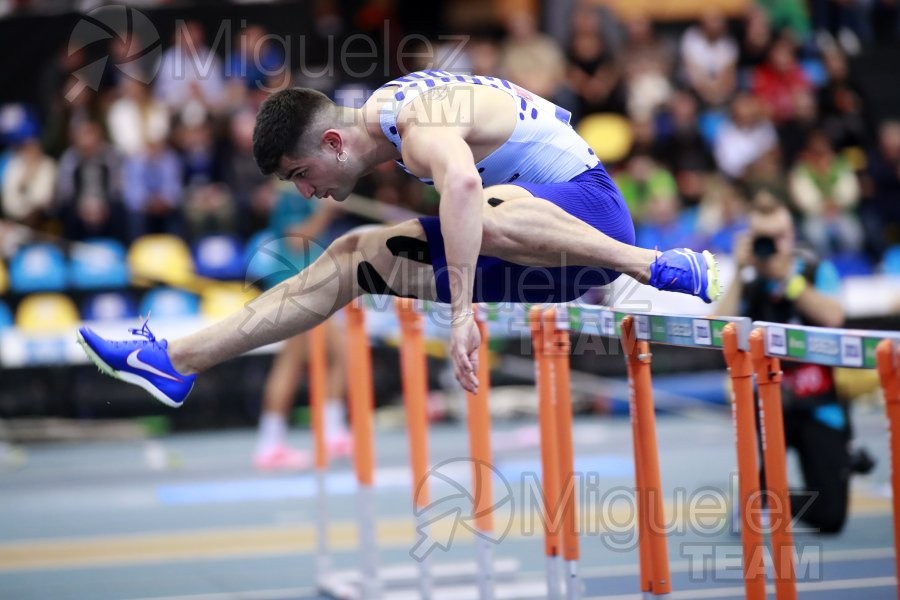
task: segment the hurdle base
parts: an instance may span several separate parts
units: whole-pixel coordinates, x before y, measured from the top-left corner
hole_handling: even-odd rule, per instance
[[[477,585],[471,583],[478,578],[478,564],[474,561],[470,562],[431,565],[433,600],[462,600],[469,598],[475,600],[479,597]],[[520,561],[513,559],[497,559],[494,563],[495,598],[547,598],[546,580],[516,581],[515,578],[520,569]],[[414,565],[402,564],[379,568],[379,581],[382,590],[381,599],[386,600],[411,600],[420,598],[419,573]],[[357,570],[336,571],[318,579],[317,587],[320,594],[336,600],[361,600],[364,596],[361,585],[363,580],[361,572]]]

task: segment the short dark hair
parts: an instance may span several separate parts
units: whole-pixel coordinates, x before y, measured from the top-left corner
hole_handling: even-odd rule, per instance
[[[327,96],[318,91],[307,88],[290,88],[272,94],[262,104],[257,115],[253,136],[253,155],[258,167],[264,175],[270,175],[276,171],[283,156],[294,152],[300,139],[307,131],[318,115],[334,104]]]

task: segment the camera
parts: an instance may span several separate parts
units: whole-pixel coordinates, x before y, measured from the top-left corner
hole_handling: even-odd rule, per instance
[[[775,239],[770,236],[758,236],[753,238],[752,243],[752,253],[755,258],[763,260],[767,259],[776,253],[776,248]]]

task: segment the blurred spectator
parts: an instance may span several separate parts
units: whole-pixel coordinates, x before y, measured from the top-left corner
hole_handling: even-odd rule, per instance
[[[866,132],[867,127],[862,89],[850,76],[846,59],[840,51],[836,49],[823,53],[824,64],[828,75],[828,81],[818,92],[818,102],[823,120],[823,126],[833,145],[838,148],[844,148],[850,146],[864,146],[867,138]]]
[[[498,73],[500,57],[500,50],[498,44],[489,38],[483,37],[476,37],[469,40],[465,48],[472,66],[472,72],[475,74],[493,74]]]
[[[727,24],[721,12],[712,9],[705,11],[699,24],[689,27],[681,37],[680,55],[683,65],[685,79],[690,87],[707,106],[719,106],[728,101],[736,89],[737,77],[738,46],[727,30]]]
[[[767,14],[773,30],[788,30],[794,39],[800,41],[806,40],[811,30],[810,19],[805,0],[755,0],[756,4],[763,8]]]
[[[744,30],[739,51],[738,65],[742,72],[741,76],[762,64],[765,60],[773,40],[773,34],[768,15],[764,9],[756,5],[751,5],[748,9],[744,22]]]
[[[148,142],[155,142],[166,139],[169,133],[170,119],[168,107],[151,96],[149,87],[142,83],[126,77],[121,80],[119,87],[121,94],[110,106],[106,121],[112,143],[122,153],[129,156],[135,155],[145,151]]]
[[[825,51],[834,49],[836,45],[835,38],[844,52],[850,55],[858,55],[861,51],[863,41],[868,41],[871,37],[870,28],[868,24],[867,3],[860,0],[810,0],[810,6],[816,42],[820,50]]]
[[[211,123],[206,121],[198,124],[182,124],[176,129],[175,142],[183,169],[182,180],[185,188],[184,197],[184,213],[191,237],[196,238],[202,235],[231,231],[234,225],[235,211],[232,199],[227,187],[222,184],[225,170],[224,157],[220,145],[216,143]]]
[[[698,129],[697,122],[698,117],[697,102],[693,96],[685,91],[676,91],[668,103],[666,111],[661,114],[659,120],[662,124],[654,146],[654,156],[665,164],[677,174],[684,171],[711,171],[714,166],[713,157]]]
[[[782,36],[772,45],[766,62],[754,70],[752,86],[754,94],[760,99],[772,120],[777,124],[783,123],[793,116],[795,108],[794,96],[798,93],[812,91],[811,85],[796,59],[794,44],[790,39]]]
[[[504,77],[530,91],[549,100],[565,105],[572,103],[559,101],[559,95],[564,93],[565,71],[566,63],[563,53],[554,39],[538,31],[535,17],[525,12],[518,12],[509,16],[506,23],[508,35],[502,46],[500,67]]]
[[[869,152],[864,180],[866,199],[861,208],[861,214],[871,252],[879,259],[888,245],[900,243],[900,121],[893,120],[884,122],[879,129],[878,145]]]
[[[871,4],[871,12],[869,20],[872,27],[873,41],[880,46],[894,44],[897,38],[900,37],[900,4],[895,0],[874,0]]]
[[[266,227],[274,198],[271,178],[262,175],[253,158],[252,151],[252,138],[255,119],[255,113],[248,110],[233,115],[230,124],[230,153],[226,160],[225,181],[232,193],[237,213],[237,222],[242,236],[246,238],[255,232]]]
[[[568,49],[568,81],[578,98],[577,114],[584,115],[599,112],[624,112],[624,92],[621,86],[621,67],[603,36],[603,29],[599,12],[590,7],[580,7],[573,12],[572,31]]]
[[[741,93],[733,101],[731,107],[731,119],[722,125],[715,142],[714,154],[719,167],[726,175],[739,179],[748,167],[766,154],[775,150],[778,142],[775,128],[763,113],[758,100],[750,94]]]
[[[94,121],[75,124],[72,130],[73,145],[65,151],[60,160],[59,176],[57,186],[57,206],[63,223],[65,238],[79,240],[93,237],[111,237],[127,242],[126,218],[121,193],[121,162],[118,155],[104,142],[100,125]]]
[[[860,186],[856,175],[848,162],[835,154],[824,132],[817,130],[810,133],[806,145],[790,175],[789,181],[792,203],[801,216],[801,226],[806,239],[821,255],[830,256],[835,253],[859,251],[862,245],[862,229],[855,211],[860,198]]]
[[[224,74],[226,81],[240,82],[248,89],[266,89],[271,79],[289,79],[290,70],[283,51],[276,42],[277,36],[268,33],[266,29],[259,25],[251,25],[245,29],[240,29],[234,38],[234,48],[225,61]],[[276,87],[281,87],[278,81]]]
[[[205,43],[205,35],[200,24],[194,21],[179,24],[174,35],[173,46],[164,52],[156,80],[155,95],[174,111],[195,111],[199,108],[205,111],[216,112],[224,96],[222,65],[221,61]]]
[[[697,231],[705,240],[704,247],[715,253],[723,253],[730,254],[733,249],[735,238],[746,229],[748,224],[747,217],[748,208],[746,199],[736,185],[722,177],[712,178],[700,203],[696,225]]]
[[[129,230],[132,238],[149,233],[181,233],[180,211],[183,193],[182,182],[182,168],[176,153],[163,142],[156,141],[148,144],[145,151],[126,160],[124,172],[124,197],[129,213]]]
[[[56,173],[56,162],[44,154],[36,130],[31,134],[16,140],[13,151],[3,171],[2,180],[2,212],[5,217],[31,227],[40,227],[47,218],[53,197]]]
[[[696,246],[697,241],[695,223],[692,214],[685,212],[680,212],[677,197],[673,194],[660,193],[651,195],[647,202],[643,221],[637,224],[636,231],[636,244],[646,248],[685,247]]]
[[[625,169],[615,175],[614,180],[624,198],[635,221],[640,222],[646,218],[650,205],[655,197],[671,198],[677,204],[677,189],[675,181],[671,173],[661,166],[657,164],[649,154],[638,151],[632,154],[625,165]],[[665,202],[659,204],[663,207],[668,206]]]
[[[783,165],[786,169],[792,166],[805,146],[810,132],[818,127],[819,119],[815,97],[811,92],[798,92],[793,97],[795,105],[792,117],[783,123],[778,129],[778,134],[781,145]]]
[[[651,22],[643,17],[637,17],[627,22],[627,39],[624,57],[624,71],[626,87],[626,104],[628,115],[637,120],[650,118],[656,109],[667,101],[672,91],[671,78],[673,52],[655,36]]]

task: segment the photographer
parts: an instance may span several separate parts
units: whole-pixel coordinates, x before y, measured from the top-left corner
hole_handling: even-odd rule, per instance
[[[813,253],[796,246],[793,220],[788,209],[769,193],[761,190],[752,200],[749,217],[749,231],[736,242],[734,258],[738,272],[717,307],[717,314],[747,316],[754,320],[839,328],[845,322],[842,306],[834,297],[837,279],[830,264],[818,261]],[[837,398],[832,368],[784,361],[782,390],[786,444],[798,453],[805,489],[791,491],[791,514],[807,525],[823,533],[837,533],[844,527],[848,510],[849,478],[852,471],[866,471],[868,456],[853,457],[850,451],[851,431],[847,406]]]

